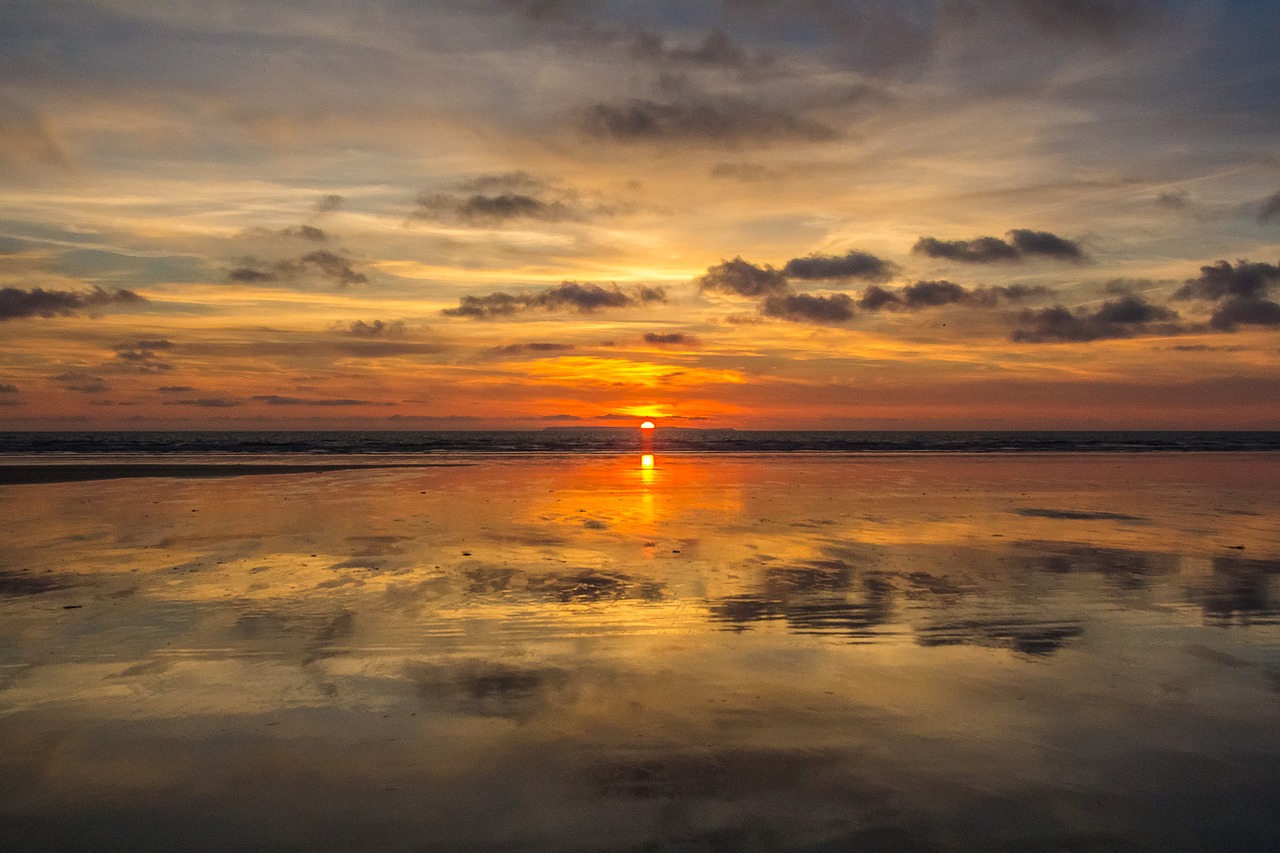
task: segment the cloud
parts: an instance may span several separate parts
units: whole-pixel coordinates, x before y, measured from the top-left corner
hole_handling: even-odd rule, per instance
[[[194,386],[174,385],[172,386],[161,386],[156,389],[157,392],[162,393],[189,393],[197,390]]]
[[[313,208],[316,214],[321,214],[335,212],[344,208],[344,199],[341,195],[335,194],[325,194],[319,198]]]
[[[559,222],[579,220],[582,216],[561,201],[545,201],[526,194],[504,193],[499,195],[488,196],[479,194],[463,197],[442,194],[418,196],[418,209],[414,215],[419,218],[450,218],[460,220],[469,224],[494,225],[510,221],[523,219]]]
[[[51,377],[54,381],[61,383],[66,390],[88,394],[94,394],[103,393],[109,390],[103,378],[83,371],[70,371]]]
[[[692,336],[681,333],[646,333],[644,339],[646,343],[659,346],[670,345],[693,346],[699,343],[697,339]]]
[[[1029,299],[1051,295],[1055,292],[1043,286],[1019,284],[970,289],[946,280],[920,281],[896,290],[887,289],[874,285],[865,289],[859,299],[858,307],[865,311],[896,310],[911,310],[955,304],[986,308],[994,307],[1001,302],[1021,302]]]
[[[666,296],[664,288],[637,285],[624,289],[615,284],[605,288],[597,284],[567,281],[555,286],[538,292],[513,294],[501,292],[480,296],[463,295],[458,307],[441,311],[446,316],[467,317],[486,319],[510,315],[527,310],[571,310],[583,313],[610,308],[620,308],[665,301]]]
[[[330,326],[331,330],[346,332],[357,337],[392,337],[402,335],[405,331],[405,325],[403,321],[396,321],[388,322],[378,319],[368,323],[358,320],[347,323],[338,322]]]
[[[1011,337],[1014,342],[1031,343],[1060,342],[1085,342],[1103,339],[1126,338],[1149,333],[1175,334],[1186,330],[1176,325],[1178,314],[1162,306],[1153,305],[1138,296],[1131,295],[1105,302],[1095,310],[1079,309],[1073,312],[1062,306],[1024,311],[1017,320],[1022,327],[1014,331]]]
[[[1049,232],[1024,229],[1013,229],[1008,234],[1013,247],[1024,255],[1037,255],[1073,261],[1083,260],[1085,254],[1078,243],[1058,236]]]
[[[872,281],[885,281],[892,278],[895,268],[893,264],[868,253],[855,250],[851,250],[842,256],[821,255],[817,254],[789,260],[783,268],[783,273],[791,278],[803,280],[831,280],[857,278]]]
[[[593,214],[608,214],[614,210],[610,205],[585,205],[576,189],[551,184],[522,170],[477,177],[456,185],[451,193],[423,193],[418,196],[412,218],[455,222],[475,226],[492,227],[519,221],[569,222],[585,221]]]
[[[6,395],[19,393],[18,387],[12,384],[0,384],[0,394],[4,394]]]
[[[1265,262],[1253,263],[1243,260],[1238,260],[1235,266],[1224,260],[1220,260],[1213,264],[1200,267],[1201,274],[1198,278],[1190,280],[1171,297],[1176,300],[1195,298],[1213,300],[1229,297],[1240,297],[1259,299],[1266,296],[1271,286],[1280,281],[1280,267]]]
[[[1157,195],[1156,203],[1161,206],[1171,210],[1185,210],[1191,206],[1191,199],[1189,194],[1186,190],[1180,189],[1173,190],[1163,191]]]
[[[1021,260],[1028,256],[1037,256],[1077,262],[1084,260],[1084,252],[1078,243],[1048,232],[1025,229],[1014,229],[1007,233],[1008,241],[987,235],[969,240],[941,240],[931,237],[921,237],[911,251],[931,257],[968,263],[991,263]]]
[[[315,250],[294,259],[286,259],[270,264],[257,259],[246,259],[244,266],[232,269],[227,275],[230,280],[245,283],[263,283],[281,280],[293,280],[308,274],[317,274],[332,280],[340,287],[368,283],[367,275],[355,269],[350,259],[329,250]]]
[[[965,301],[969,296],[969,292],[962,286],[945,280],[920,281],[902,288],[898,295],[906,307],[911,308],[943,306]]]
[[[244,283],[261,283],[275,281],[279,276],[275,273],[248,266],[232,269],[228,274],[228,278],[233,281]]]
[[[489,352],[495,355],[515,355],[525,353],[535,353],[539,354],[567,352],[575,349],[574,345],[561,343],[547,342],[533,342],[529,343],[513,344],[492,348]]]
[[[347,286],[353,284],[364,284],[368,282],[367,276],[355,270],[348,259],[329,251],[323,250],[317,250],[303,255],[296,263],[303,269],[315,269],[324,275],[337,281],[340,286]]]
[[[932,237],[921,237],[913,248],[913,252],[931,257],[970,263],[987,263],[1019,259],[1019,253],[1013,246],[998,238],[987,236],[969,240],[942,241]]]
[[[242,405],[240,401],[229,398],[197,398],[193,399],[165,400],[162,405],[182,406],[188,406],[202,408],[227,408],[238,407]]]
[[[727,144],[762,143],[787,140],[821,142],[839,138],[839,134],[831,128],[788,111],[773,109],[745,100],[725,97],[717,99],[705,98],[662,102],[646,99],[633,99],[620,104],[596,104],[586,111],[583,123],[585,131],[592,136],[626,142],[666,141],[703,141]]]
[[[1280,190],[1270,196],[1262,202],[1257,218],[1259,223],[1268,223],[1272,221],[1280,219]]]
[[[0,288],[0,321],[37,317],[71,316],[81,310],[119,305],[135,305],[148,302],[145,298],[129,290],[108,291],[96,286],[89,291],[61,291],[40,289],[24,290],[11,287]]]
[[[116,359],[124,363],[129,369],[137,372],[146,373],[166,372],[172,369],[172,365],[158,360],[155,350],[166,350],[173,347],[172,342],[164,339],[140,340],[133,344],[115,344]]]
[[[1212,314],[1210,324],[1212,328],[1223,331],[1234,331],[1240,325],[1280,326],[1280,304],[1267,299],[1249,296],[1231,296],[1221,301]]]
[[[764,315],[794,322],[804,322],[822,324],[836,324],[846,322],[854,317],[853,299],[845,294],[834,294],[827,296],[808,294],[776,294],[767,296],[761,305],[761,311]]]
[[[788,288],[786,276],[781,272],[768,265],[761,267],[746,261],[739,256],[708,268],[706,274],[696,279],[701,291],[715,291],[751,297],[758,297],[785,293]]]
[[[262,402],[272,406],[307,406],[330,407],[342,407],[368,405],[395,405],[391,403],[374,403],[373,401],[353,399],[299,398],[295,397],[274,395],[254,395],[251,399],[255,401]]]
[[[281,236],[293,238],[298,238],[321,243],[329,241],[329,236],[323,229],[309,225],[303,224],[298,226],[286,228],[280,231]]]

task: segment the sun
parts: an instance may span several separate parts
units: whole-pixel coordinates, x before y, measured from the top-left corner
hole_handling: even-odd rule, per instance
[[[640,425],[640,429],[645,430],[651,430],[655,428],[655,424],[650,421],[645,421]]]

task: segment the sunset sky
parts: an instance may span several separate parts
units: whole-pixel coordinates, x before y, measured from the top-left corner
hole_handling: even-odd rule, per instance
[[[1280,7],[1268,0],[733,0],[680,2],[608,0],[224,0],[8,0],[0,15],[0,429],[336,428],[451,429],[602,425],[779,428],[1279,428],[1280,409]]]

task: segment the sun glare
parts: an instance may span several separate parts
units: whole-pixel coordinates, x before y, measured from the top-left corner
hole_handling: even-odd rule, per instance
[[[650,421],[645,421],[640,425],[640,429],[645,430],[650,430],[655,429],[655,424]]]

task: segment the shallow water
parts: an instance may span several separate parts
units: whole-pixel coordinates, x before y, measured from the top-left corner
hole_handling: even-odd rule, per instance
[[[83,849],[797,850],[898,849],[1267,849],[1280,830],[1280,454],[660,457],[648,470],[633,456],[509,456],[442,466],[200,479],[149,478],[0,486],[0,846]]]

